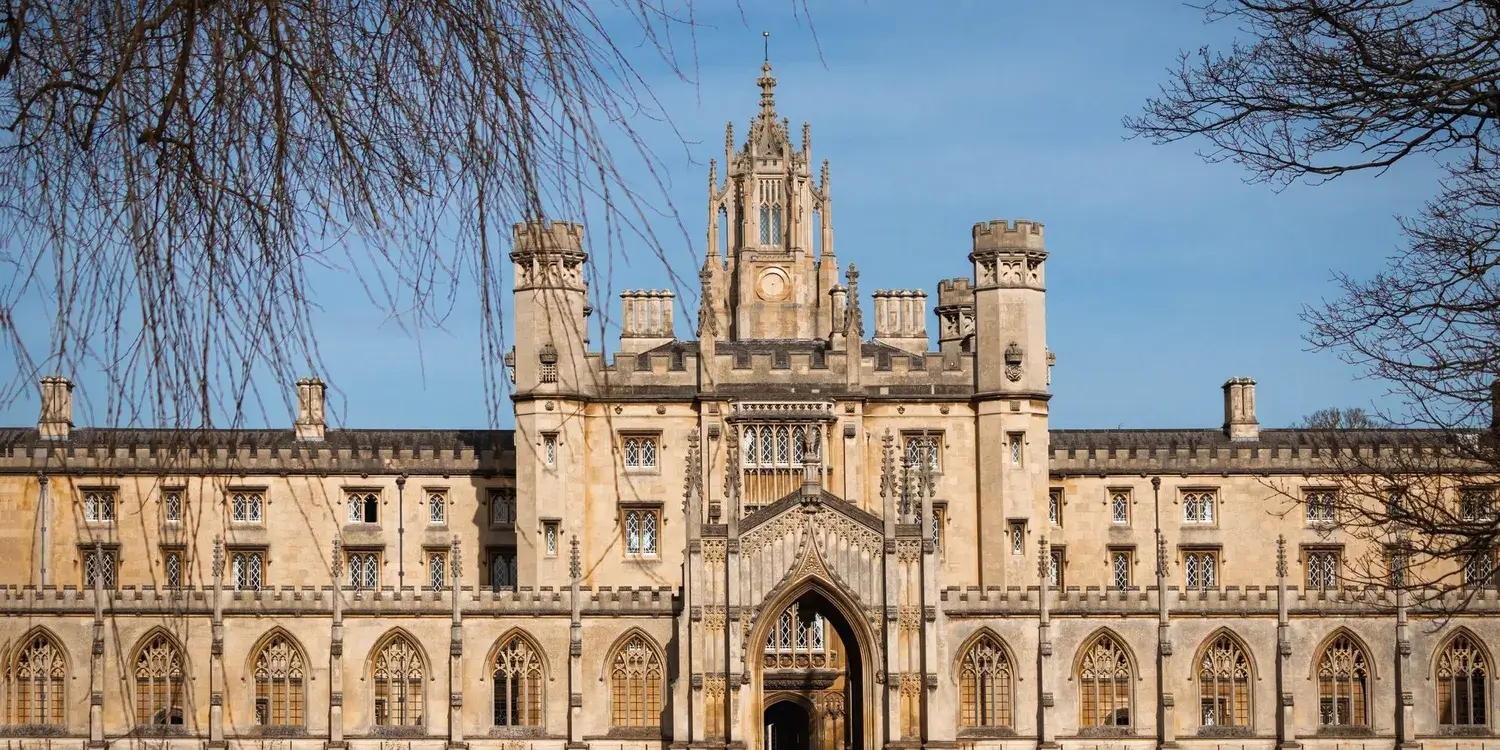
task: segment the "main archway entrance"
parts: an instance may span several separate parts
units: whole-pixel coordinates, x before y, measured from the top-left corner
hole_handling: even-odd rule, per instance
[[[865,698],[863,686],[864,658],[860,651],[859,640],[845,616],[814,588],[794,599],[771,621],[764,641],[760,675],[763,712],[762,750],[847,750],[863,747]]]

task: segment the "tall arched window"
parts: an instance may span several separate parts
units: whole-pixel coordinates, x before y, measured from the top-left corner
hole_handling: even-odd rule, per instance
[[[1228,633],[1217,635],[1203,650],[1199,660],[1197,673],[1202,727],[1249,728],[1251,718],[1250,665],[1248,657],[1240,642]]]
[[[174,641],[164,633],[156,633],[140,648],[135,659],[135,720],[138,725],[184,725],[184,698],[185,668],[181,650]]]
[[[518,633],[507,638],[498,649],[493,667],[494,709],[494,724],[498,726],[524,726],[539,727],[543,725],[542,700],[543,682],[545,678],[541,659],[537,648],[526,638]]]
[[[1368,726],[1368,701],[1370,672],[1367,657],[1362,649],[1350,636],[1340,634],[1325,647],[1318,661],[1319,701],[1319,719],[1322,726]]]
[[[7,723],[22,725],[43,725],[64,726],[66,698],[64,687],[67,675],[66,662],[61,648],[49,634],[37,632],[23,642],[6,669],[6,692],[9,708],[6,718]]]
[[[285,634],[276,633],[267,639],[256,654],[253,670],[255,685],[254,721],[258,726],[300,727],[304,725],[305,703],[304,680],[305,661],[300,649]]]
[[[378,650],[372,668],[374,684],[374,712],[376,724],[386,726],[422,726],[424,717],[424,685],[425,665],[418,649],[405,635],[397,634],[384,641]]]
[[[641,634],[630,636],[616,651],[611,661],[611,725],[618,727],[659,727],[661,714],[664,670],[662,661],[655,647]]]
[[[1132,725],[1131,690],[1131,664],[1123,647],[1112,635],[1100,634],[1084,647],[1078,666],[1080,718],[1080,727],[1127,727]]]
[[[1436,665],[1437,695],[1439,723],[1446,726],[1488,726],[1488,693],[1486,688],[1489,670],[1486,655],[1472,636],[1466,633],[1459,633],[1448,640],[1439,654]]]
[[[973,642],[964,654],[959,667],[959,679],[961,706],[961,725],[965,727],[1012,727],[1012,691],[1013,669],[1006,652],[1000,642],[992,635],[983,634]]]

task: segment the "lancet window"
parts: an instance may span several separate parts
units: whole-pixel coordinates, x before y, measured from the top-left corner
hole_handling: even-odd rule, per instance
[[[375,724],[386,726],[421,726],[424,722],[424,696],[423,689],[425,665],[418,649],[406,636],[398,634],[388,639],[378,650],[373,666]]]
[[[135,689],[135,721],[137,725],[175,726],[184,724],[185,669],[182,653],[176,643],[164,633],[157,633],[140,648],[134,661]]]
[[[1325,647],[1318,661],[1319,703],[1319,721],[1322,726],[1368,726],[1368,694],[1370,675],[1367,657],[1360,646],[1351,638],[1340,634]]]
[[[38,632],[26,640],[7,666],[5,692],[7,699],[6,723],[21,725],[44,725],[63,726],[65,722],[67,666],[62,649],[49,635]]]
[[[542,726],[542,690],[545,677],[538,649],[526,638],[517,633],[506,639],[497,651],[492,676],[494,695],[494,724],[498,726]]]
[[[997,639],[986,633],[974,641],[964,654],[959,669],[959,678],[962,727],[1013,727],[1013,713],[1012,695],[1014,671],[1007,653]]]
[[[1446,726],[1487,726],[1489,709],[1487,688],[1489,673],[1487,657],[1476,641],[1466,633],[1460,633],[1448,640],[1439,655],[1436,666],[1437,704],[1440,724]]]
[[[1093,639],[1084,649],[1078,667],[1080,727],[1127,727],[1132,725],[1132,692],[1131,688],[1132,670],[1129,659],[1122,645],[1112,635],[1102,634]]]
[[[257,654],[254,664],[255,694],[254,720],[258,726],[304,726],[305,688],[305,661],[299,647],[279,632],[266,641]]]
[[[1203,651],[1199,660],[1198,671],[1201,721],[1203,727],[1218,727],[1249,728],[1251,715],[1250,666],[1247,654],[1239,641],[1226,633],[1215,637]]]
[[[611,713],[611,724],[616,727],[638,728],[643,727],[659,727],[661,718],[664,671],[662,659],[654,646],[641,634],[630,636],[616,651],[610,661]]]

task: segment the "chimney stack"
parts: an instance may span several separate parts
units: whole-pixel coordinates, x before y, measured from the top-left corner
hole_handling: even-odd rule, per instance
[[[325,384],[318,378],[304,378],[297,381],[298,410],[295,425],[296,438],[300,441],[320,442],[324,440],[326,428],[325,407]]]
[[[1233,441],[1255,441],[1259,439],[1259,427],[1255,407],[1255,379],[1247,377],[1230,378],[1224,385],[1224,422],[1223,429],[1227,437]]]
[[[66,378],[60,375],[44,376],[39,381],[41,396],[41,409],[38,424],[38,433],[43,440],[69,440],[73,420],[71,392],[74,385]]]

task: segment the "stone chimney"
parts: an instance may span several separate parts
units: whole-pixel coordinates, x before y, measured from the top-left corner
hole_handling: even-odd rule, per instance
[[[928,347],[926,324],[927,310],[926,291],[902,289],[898,290],[878,290],[873,293],[875,320],[875,339],[914,354],[925,353]]]
[[[1255,401],[1255,379],[1246,377],[1228,379],[1224,384],[1224,432],[1233,441],[1254,441],[1259,439],[1259,424],[1256,416]]]
[[[326,424],[325,411],[325,385],[319,378],[305,378],[297,380],[298,411],[294,425],[297,440],[319,442],[325,439]]]
[[[647,290],[626,290],[620,294],[622,305],[620,352],[634,354],[651,350],[674,340],[673,308],[675,303],[675,293],[665,289]]]
[[[73,419],[71,392],[74,385],[66,378],[59,375],[53,375],[40,378],[41,407],[38,425],[38,433],[43,440],[69,440]]]

